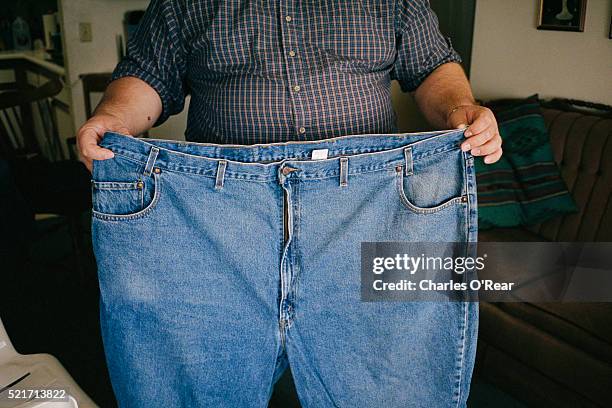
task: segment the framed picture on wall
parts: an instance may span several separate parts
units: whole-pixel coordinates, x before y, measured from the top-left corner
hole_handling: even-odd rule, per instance
[[[538,24],[538,29],[543,30],[549,30],[572,31],[583,32],[584,30],[586,7],[587,0],[540,0],[540,10]]]

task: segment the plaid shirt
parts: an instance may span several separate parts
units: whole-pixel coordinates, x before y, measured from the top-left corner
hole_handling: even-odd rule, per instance
[[[186,137],[190,141],[241,144],[265,143],[293,140],[312,140],[352,134],[397,132],[390,94],[390,80],[397,79],[403,91],[413,91],[440,64],[461,60],[448,41],[439,31],[437,19],[426,0],[331,0],[327,1],[227,0],[152,0],[134,36],[129,41],[127,55],[114,70],[113,79],[131,75],[142,79],[157,91],[163,104],[163,111],[155,125],[161,124],[171,115],[183,110],[186,94],[191,96]]]

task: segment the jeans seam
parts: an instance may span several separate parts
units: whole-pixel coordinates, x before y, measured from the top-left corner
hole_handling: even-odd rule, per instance
[[[126,191],[135,190],[139,189],[138,185],[138,181],[133,182],[105,181],[98,181],[92,180],[92,185],[95,189],[99,190],[112,191]]]
[[[293,292],[293,320],[296,319],[299,288],[299,278],[301,278],[301,258],[299,250],[299,242],[301,217],[301,213],[300,186],[300,182],[295,182],[295,196],[296,208],[294,220],[294,238],[293,247],[294,251],[293,255],[294,273],[293,279],[294,283]]]
[[[456,384],[456,388],[454,393],[457,399],[455,406],[458,408],[461,406],[461,401],[463,397],[462,388],[464,367],[465,361],[465,352],[467,336],[468,322],[468,306],[469,302],[462,302],[463,308],[463,316],[462,327],[461,340],[459,348],[459,353],[458,378]]]
[[[475,186],[470,185],[475,177],[473,177],[474,167],[473,168],[474,157],[468,154],[468,152],[464,152],[463,156],[464,158],[464,180],[466,192],[467,199],[466,214],[466,221],[465,221],[467,229],[466,234],[467,242],[472,242],[473,233],[472,230],[472,226],[473,222],[472,218],[473,208],[473,200],[476,193]]]

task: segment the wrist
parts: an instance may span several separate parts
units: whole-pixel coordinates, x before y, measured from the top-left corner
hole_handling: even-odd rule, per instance
[[[474,101],[462,101],[464,102],[457,103],[449,106],[445,116],[446,122],[448,124],[450,123],[450,119],[453,114],[458,111],[465,108],[471,108],[479,105]]]

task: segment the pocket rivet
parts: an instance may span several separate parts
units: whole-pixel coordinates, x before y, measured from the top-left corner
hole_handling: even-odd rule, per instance
[[[398,166],[400,165],[396,166],[395,170],[397,171],[395,172],[402,172],[403,169],[402,166]]]
[[[142,189],[144,187],[144,183],[140,181],[137,183],[137,187],[140,189]]]
[[[468,201],[468,197],[466,196],[462,196],[461,199],[461,201],[465,203],[466,202]]]
[[[154,168],[154,173],[159,174],[161,173],[161,169],[157,167]]]

